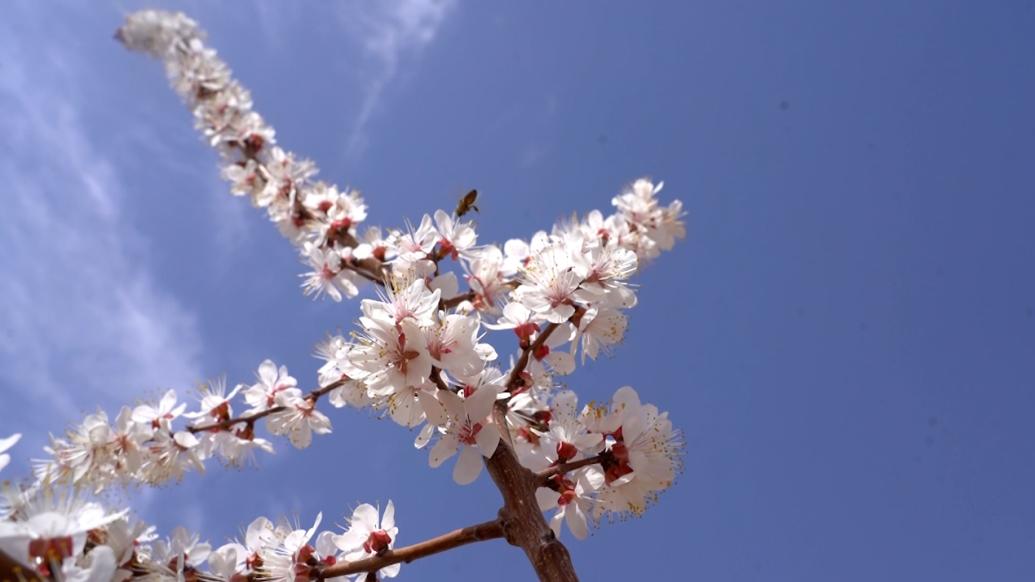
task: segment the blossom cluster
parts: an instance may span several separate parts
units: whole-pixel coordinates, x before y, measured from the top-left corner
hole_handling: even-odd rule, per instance
[[[560,535],[561,522],[566,522],[573,535],[580,539],[586,537],[589,525],[604,515],[639,515],[666,489],[671,486],[682,466],[681,457],[684,444],[682,436],[665,414],[650,404],[642,404],[635,390],[627,386],[616,391],[610,404],[605,406],[590,404],[577,413],[577,398],[573,391],[563,391],[556,393],[549,409],[531,420],[520,433],[519,457],[523,464],[549,476],[537,491],[537,501],[543,511],[555,510],[550,526]]]
[[[37,486],[21,490],[7,488],[4,505],[0,509],[0,550],[41,577],[76,582],[120,582],[133,578],[162,581],[204,580],[234,582],[255,579],[283,582],[303,582],[322,578],[320,571],[341,561],[352,562],[383,555],[394,547],[399,530],[395,524],[394,505],[390,500],[383,512],[367,503],[355,508],[344,531],[317,531],[323,518],[321,513],[310,528],[299,528],[282,519],[275,524],[266,517],[260,517],[251,522],[240,538],[216,548],[180,526],[168,537],[160,540],[153,527],[130,517],[127,510],[109,511],[101,504],[74,494],[60,494],[50,486]],[[376,571],[380,576],[389,578],[398,575],[400,566],[397,562]]]
[[[276,144],[274,129],[254,110],[250,92],[231,77],[230,69],[214,50],[204,45],[204,35],[195,22],[181,13],[142,11],[129,15],[116,37],[130,49],[145,52],[164,61],[171,84],[192,110],[196,127],[221,157],[221,174],[230,184],[232,194],[248,197],[256,207],[264,208],[282,233],[298,247],[304,260],[314,266],[315,272],[307,279],[306,286],[316,285],[335,299],[355,296],[366,269],[362,261],[362,252],[356,253],[356,227],[366,218],[367,208],[359,192],[315,180],[317,169],[314,163],[285,150]]]
[[[34,474],[40,484],[67,484],[97,493],[111,485],[138,482],[155,485],[178,480],[188,471],[204,472],[204,462],[215,457],[232,466],[252,462],[256,451],[273,452],[272,442],[256,434],[256,425],[264,420],[270,434],[287,436],[294,447],[303,448],[310,444],[313,434],[331,433],[331,421],[316,408],[316,401],[327,390],[304,394],[286,368],[266,359],[258,368],[256,382],[250,385],[239,384],[227,393],[225,380],[219,379],[202,384],[198,389],[196,409],[187,412],[187,403],[180,402],[176,390],[169,389],[158,401],[122,407],[112,423],[104,410],[91,414],[60,437],[52,436],[45,450],[50,457],[35,461]],[[234,417],[234,407],[243,404],[248,406],[242,415]]]

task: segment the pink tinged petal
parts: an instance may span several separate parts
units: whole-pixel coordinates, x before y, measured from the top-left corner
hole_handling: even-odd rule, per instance
[[[450,434],[442,436],[432,449],[429,456],[429,463],[432,468],[437,468],[447,459],[456,454],[457,450],[458,442],[455,435]]]
[[[495,451],[500,440],[500,434],[496,424],[489,423],[482,426],[482,428],[475,436],[476,443],[482,455],[486,458],[491,457]]]
[[[395,510],[393,500],[389,500],[384,511],[381,523],[381,529],[390,530],[395,527]]]
[[[475,448],[468,446],[464,446],[454,467],[453,474],[453,478],[456,483],[463,485],[473,482],[479,475],[482,469],[482,457]]]

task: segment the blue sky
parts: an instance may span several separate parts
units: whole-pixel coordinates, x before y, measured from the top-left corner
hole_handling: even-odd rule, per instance
[[[584,400],[605,398],[625,383],[668,411],[687,436],[686,469],[676,486],[645,517],[600,528],[589,540],[569,544],[582,579],[793,580],[1029,580],[1035,577],[1035,186],[1035,4],[1025,2],[728,3],[395,3],[183,3],[252,94],[284,146],[315,159],[325,179],[364,190],[374,223],[393,225],[453,202],[471,186],[483,192],[480,235],[500,241],[532,232],[571,212],[605,207],[618,187],[644,174],[660,178],[688,209],[689,237],[644,273],[629,333],[614,357],[590,364],[569,381]],[[299,293],[295,253],[248,203],[232,199],[156,62],[125,52],[110,36],[128,10],[172,3],[51,4],[8,2],[0,28],[0,200],[0,433],[26,432],[7,476],[23,471],[46,438],[99,405],[108,409],[226,372],[232,381],[250,381],[258,361],[271,356],[308,384],[316,378],[312,347],[326,332],[350,328],[359,303],[314,302]],[[488,478],[462,488],[411,448],[412,434],[359,411],[334,411],[334,433],[299,453],[282,441],[260,470],[212,470],[177,487],[118,493],[166,531],[183,523],[221,543],[258,514],[342,517],[356,502],[395,499],[403,544],[493,516],[499,500]],[[405,566],[406,579],[441,580],[493,570],[498,580],[528,580],[530,573],[519,551],[494,541]]]

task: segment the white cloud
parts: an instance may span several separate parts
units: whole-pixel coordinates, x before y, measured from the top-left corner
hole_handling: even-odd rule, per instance
[[[398,0],[384,3],[366,3],[356,2],[345,4],[339,12],[340,21],[359,43],[370,60],[368,73],[364,82],[361,105],[353,122],[353,127],[346,149],[346,156],[354,159],[362,153],[367,143],[366,129],[369,122],[378,109],[383,92],[399,73],[400,65],[404,58],[415,58],[434,40],[446,17],[455,5],[455,0]]]
[[[154,395],[162,386],[189,386],[199,379],[201,342],[195,316],[159,286],[149,267],[145,237],[130,224],[122,206],[126,196],[116,165],[101,148],[104,136],[86,129],[75,90],[84,80],[82,64],[73,50],[41,49],[39,43],[5,33],[0,41],[0,54],[7,55],[0,80],[0,167],[0,197],[3,201],[0,223],[0,360],[3,371],[0,423],[27,433],[26,449],[35,449],[46,432],[60,432],[64,423],[96,407]]]

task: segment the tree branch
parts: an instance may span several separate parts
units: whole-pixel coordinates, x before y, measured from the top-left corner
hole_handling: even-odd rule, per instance
[[[6,582],[11,581],[26,581],[42,582],[43,578],[33,569],[19,562],[6,553],[0,550],[0,581]]]
[[[472,300],[476,297],[476,293],[472,290],[470,290],[465,293],[446,299],[442,299],[440,302],[440,306],[447,309],[455,307],[463,302]]]
[[[205,425],[193,425],[187,426],[185,430],[193,433],[228,430],[234,425],[244,423],[254,424],[258,420],[266,416],[286,410],[286,406],[276,406],[259,412],[244,415]],[[304,399],[310,400],[315,405],[319,398],[342,385],[350,379],[343,378],[326,386],[312,390]]]
[[[430,378],[435,385],[441,390],[450,391],[449,387],[442,378],[441,374],[441,370],[436,366],[432,366],[432,370],[430,376]]]
[[[563,474],[588,466],[595,464],[600,464],[608,457],[609,453],[604,452],[592,457],[552,466],[546,469],[539,471],[536,475],[538,485],[543,485],[551,478],[557,475]]]
[[[521,374],[527,366],[531,355],[543,345],[549,337],[560,325],[556,323],[550,323],[538,336],[534,342],[522,349],[518,361],[512,370],[507,380],[506,387],[511,389],[517,386]]]
[[[555,535],[546,522],[536,500],[537,475],[522,465],[515,454],[506,419],[507,407],[502,401],[497,401],[493,409],[493,421],[501,427],[501,439],[492,457],[485,460],[486,467],[504,500],[504,506],[500,513],[507,541],[523,550],[541,582],[577,582],[577,577],[569,553],[564,545]]]
[[[340,562],[330,566],[317,566],[311,574],[312,579],[321,580],[346,575],[367,572],[375,572],[385,567],[402,562],[408,563],[418,559],[446,551],[467,544],[505,537],[503,526],[499,519],[493,520],[459,529],[441,535],[406,547],[389,550],[381,555],[351,562]]]

